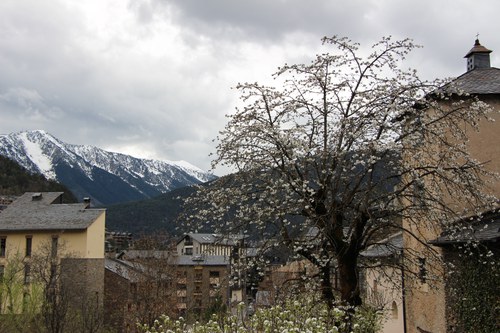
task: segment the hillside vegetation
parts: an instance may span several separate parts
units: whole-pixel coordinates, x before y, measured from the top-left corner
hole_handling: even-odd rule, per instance
[[[175,235],[187,231],[178,225],[177,218],[181,213],[183,208],[182,206],[183,198],[187,197],[195,191],[195,187],[183,187],[161,195],[151,199],[108,206],[107,211],[106,225],[108,230],[117,231],[125,231],[133,233],[135,235],[148,234],[152,234],[156,232],[165,232],[171,235]]]
[[[0,155],[0,195],[9,195],[16,196],[21,195],[26,192],[64,192],[63,198],[63,202],[68,203],[74,203],[78,201],[72,193],[63,185],[51,180],[48,180],[41,175],[30,173],[15,162],[5,157]]]

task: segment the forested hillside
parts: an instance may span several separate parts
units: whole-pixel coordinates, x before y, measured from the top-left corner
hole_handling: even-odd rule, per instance
[[[130,232],[137,236],[141,234],[151,234],[157,232],[164,232],[173,235],[186,231],[181,229],[183,227],[178,225],[177,218],[181,212],[183,200],[181,198],[187,197],[195,191],[195,187],[183,187],[161,195],[155,198],[151,199],[109,206],[107,207],[106,224],[108,230],[117,231],[125,231]]]
[[[48,180],[39,174],[31,174],[15,162],[5,157],[0,155],[0,195],[20,195],[26,192],[64,192],[63,198],[63,202],[68,203],[74,203],[78,201],[72,193],[64,186],[54,181]]]

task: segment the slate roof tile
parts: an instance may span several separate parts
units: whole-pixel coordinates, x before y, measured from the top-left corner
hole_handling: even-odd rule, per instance
[[[0,231],[38,231],[61,230],[84,230],[90,226],[100,215],[104,213],[105,209],[86,209],[87,204],[83,203],[71,204],[66,204],[56,203],[57,199],[62,195],[62,192],[44,192],[40,193],[32,192],[27,192],[12,203],[7,208],[0,212]]]

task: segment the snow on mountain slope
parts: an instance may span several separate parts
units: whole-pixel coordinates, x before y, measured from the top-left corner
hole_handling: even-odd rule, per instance
[[[43,174],[46,178],[56,180],[64,184],[77,196],[90,196],[99,204],[107,204],[149,198],[171,190],[177,188],[207,181],[216,177],[184,161],[174,162],[135,158],[128,155],[106,151],[92,146],[67,144],[44,131],[38,130],[0,135],[0,154],[12,159],[31,172]]]

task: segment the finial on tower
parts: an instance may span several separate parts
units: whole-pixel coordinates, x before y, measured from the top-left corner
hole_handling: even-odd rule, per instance
[[[467,72],[476,68],[490,68],[490,59],[489,55],[492,51],[486,48],[480,44],[479,39],[479,33],[477,33],[475,42],[473,48],[469,51],[465,57],[467,60]]]

